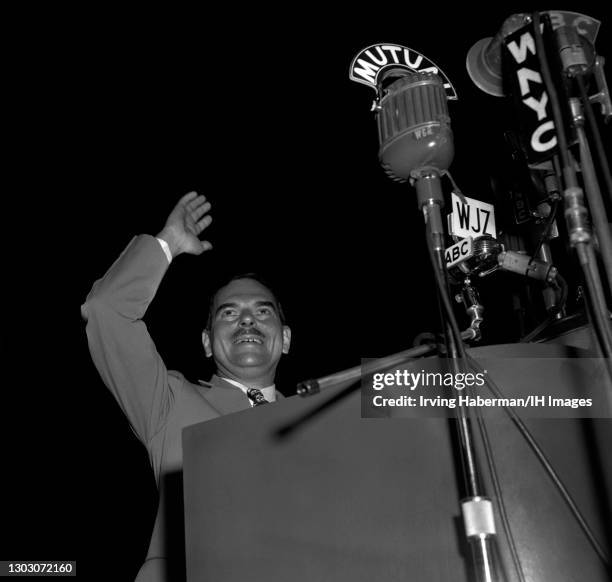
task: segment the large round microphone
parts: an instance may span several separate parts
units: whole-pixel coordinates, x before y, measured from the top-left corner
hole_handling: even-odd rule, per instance
[[[378,89],[380,99],[377,109],[377,118],[380,144],[379,159],[387,174],[396,181],[405,182],[410,178],[416,190],[418,206],[423,213],[428,233],[428,238],[440,272],[445,273],[443,256],[445,232],[440,210],[445,204],[439,177],[447,170],[454,156],[454,148],[447,106],[447,99],[442,80],[434,73],[410,73],[391,69],[382,76]]]
[[[530,14],[520,13],[512,15],[505,20],[497,34],[493,37],[484,38],[475,43],[468,52],[466,63],[468,74],[477,87],[483,91],[494,96],[503,97],[502,56],[502,45],[504,38],[526,25],[531,19]]]
[[[377,118],[380,148],[379,158],[383,168],[392,179],[403,183],[411,177],[416,178],[421,169],[432,169],[441,173],[449,167],[454,156],[454,149],[447,104],[447,96],[441,79],[435,73],[413,73],[405,71],[392,70],[382,77],[379,89],[380,100],[377,109]]]

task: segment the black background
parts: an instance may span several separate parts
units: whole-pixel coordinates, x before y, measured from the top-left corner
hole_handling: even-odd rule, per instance
[[[17,130],[14,142],[19,178],[6,210],[11,233],[7,241],[6,319],[15,323],[2,340],[8,378],[3,416],[2,559],[77,559],[80,575],[95,571],[113,580],[131,580],[144,558],[154,517],[156,490],[146,454],[97,374],[89,356],[79,308],[91,287],[136,233],[156,234],[179,197],[194,189],[212,201],[214,222],[206,233],[215,250],[200,257],[180,256],[173,264],[146,316],[148,327],[168,367],[182,371],[189,379],[208,378],[212,371],[199,342],[214,281],[223,273],[261,271],[276,287],[293,331],[292,353],[281,364],[278,385],[287,396],[295,392],[295,382],[357,365],[362,357],[376,357],[408,348],[417,334],[438,329],[438,308],[426,258],[421,217],[412,188],[389,181],[378,163],[376,122],[370,108],[375,92],[348,79],[350,60],[370,43],[389,42],[411,47],[436,63],[453,82],[460,99],[449,104],[455,142],[453,177],[467,196],[491,200],[490,174],[503,163],[502,133],[508,123],[501,101],[483,93],[471,83],[465,68],[466,53],[477,40],[494,34],[508,15],[532,8],[495,5],[479,10],[382,4],[339,18],[297,7],[267,13],[235,7],[223,16],[166,13],[69,15],[61,27],[23,20],[25,34],[14,45],[17,99],[10,113]],[[516,340],[503,277],[483,285],[482,298],[488,312],[484,343]],[[572,9],[602,20],[597,51],[611,59],[609,23],[601,7],[587,8],[584,3],[542,8]]]

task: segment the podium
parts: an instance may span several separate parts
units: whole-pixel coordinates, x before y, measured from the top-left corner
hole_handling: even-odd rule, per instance
[[[440,581],[467,582],[472,579],[470,551],[463,530],[459,497],[463,482],[454,454],[452,421],[442,418],[362,418],[358,390],[284,438],[278,437],[278,430],[331,397],[334,390],[304,399],[297,396],[188,427],[183,432],[186,561],[188,582],[279,581],[303,582]],[[551,481],[509,418],[486,419],[511,530],[527,581],[608,581],[607,572]],[[608,419],[529,419],[525,422],[559,474],[602,546],[610,548],[610,509],[612,420]],[[533,358],[534,384],[546,377],[547,360],[575,355],[576,349],[556,345],[516,344],[470,349],[473,358],[503,356],[497,369],[489,371],[506,395],[513,394],[513,358]],[[506,536],[497,517],[499,557],[509,582],[519,581],[510,556]],[[568,390],[582,391],[579,374],[567,374]]]

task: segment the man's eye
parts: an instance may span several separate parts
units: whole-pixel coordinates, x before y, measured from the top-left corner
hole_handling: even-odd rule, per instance
[[[236,315],[236,311],[232,309],[227,309],[222,311],[222,317],[232,317]]]
[[[272,314],[272,310],[270,308],[264,307],[265,308],[261,308],[258,310],[258,314],[263,315],[270,315]]]

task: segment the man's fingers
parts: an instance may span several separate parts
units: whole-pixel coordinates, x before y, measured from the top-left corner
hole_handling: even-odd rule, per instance
[[[191,212],[206,202],[206,197],[203,195],[198,195],[186,205],[186,208]]]
[[[197,192],[193,191],[191,191],[180,198],[178,204],[186,204],[197,197]]]
[[[212,221],[212,217],[211,215],[207,215],[199,221],[196,224],[198,234],[208,227]]]
[[[204,214],[210,210],[211,206],[210,202],[207,202],[191,211],[191,215],[194,220],[194,221],[198,221]]]
[[[200,242],[200,246],[198,248],[194,248],[190,251],[188,251],[192,254],[199,255],[213,248],[211,243],[208,241],[198,241]]]

